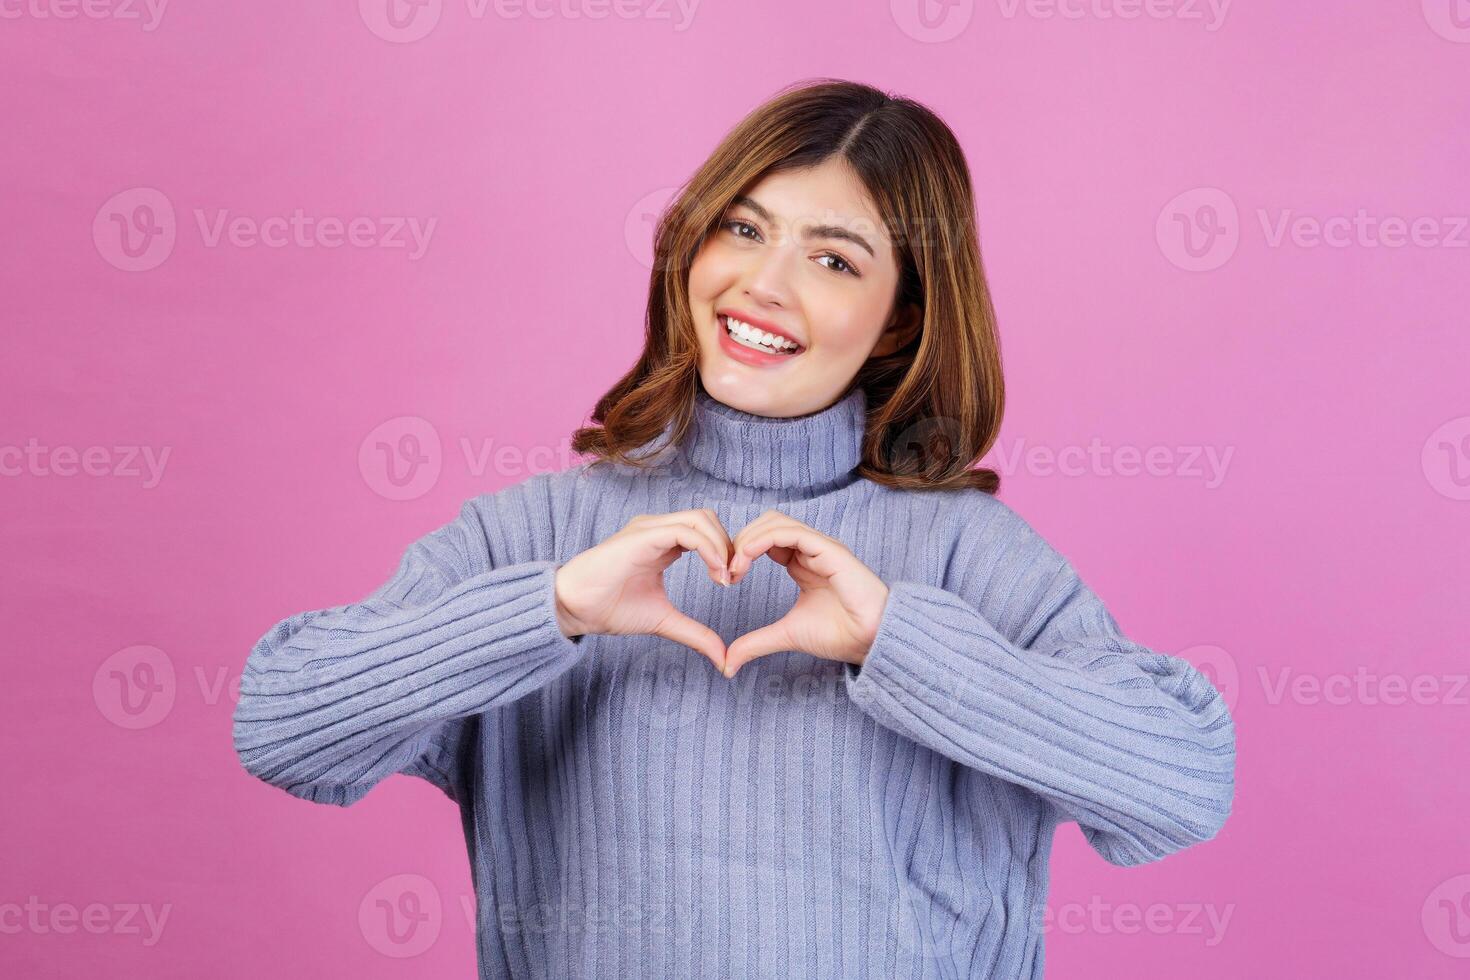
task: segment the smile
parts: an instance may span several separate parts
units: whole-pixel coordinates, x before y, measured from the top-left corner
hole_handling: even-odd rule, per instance
[[[721,314],[718,318],[723,333],[730,342],[743,348],[776,357],[793,357],[806,349],[789,338],[763,330]]]

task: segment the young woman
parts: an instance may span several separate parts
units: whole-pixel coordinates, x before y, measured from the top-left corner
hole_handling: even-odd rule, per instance
[[[393,578],[363,602],[291,616],[268,631],[248,657],[233,730],[247,771],[305,800],[348,806],[393,772],[426,778],[461,806],[477,896],[482,977],[1039,977],[1050,846],[1058,822],[1077,821],[1089,845],[1113,865],[1140,865],[1215,836],[1233,805],[1234,725],[1219,694],[1191,664],[1132,642],[1065,559],[996,496],[997,474],[972,467],[996,439],[1004,396],[992,309],[980,263],[971,186],[959,143],[930,110],[863,85],[826,80],[782,92],[733,129],[666,212],[658,228],[644,352],[573,440],[591,461],[470,499],[456,519],[410,546]]]

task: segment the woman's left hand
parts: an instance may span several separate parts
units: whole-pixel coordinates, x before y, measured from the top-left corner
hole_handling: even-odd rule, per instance
[[[764,553],[785,568],[800,590],[795,604],[782,619],[735,639],[726,650],[726,677],[732,677],[744,663],[770,653],[796,649],[820,658],[861,665],[875,637],[889,593],[887,585],[842,543],[779,511],[768,510],[740,531],[732,540],[731,585],[741,581],[755,560]]]

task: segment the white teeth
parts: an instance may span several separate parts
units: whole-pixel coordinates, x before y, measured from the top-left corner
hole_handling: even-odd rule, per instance
[[[728,317],[724,317],[726,327],[733,339],[745,346],[771,353],[778,353],[784,351],[793,351],[799,346],[793,342]]]

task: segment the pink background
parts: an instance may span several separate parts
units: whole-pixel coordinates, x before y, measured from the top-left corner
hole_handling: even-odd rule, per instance
[[[634,0],[599,20],[587,0],[507,10],[454,0],[422,9],[415,41],[389,27],[381,3],[176,2],[153,24],[145,6],[92,0],[106,16],[66,18],[67,0],[6,0],[0,34],[4,136],[0,264],[6,347],[0,379],[0,619],[6,651],[0,975],[469,977],[474,963],[468,867],[455,808],[427,783],[395,776],[350,810],[313,806],[247,777],[231,749],[232,688],[251,645],[281,617],[358,599],[387,579],[409,542],[453,517],[463,499],[569,463],[568,437],[640,348],[650,214],[739,118],[784,83],[821,74],[859,79],[926,101],[956,130],[973,166],[984,253],[998,308],[1011,399],[997,451],[1005,499],[1072,560],[1135,639],[1209,669],[1235,706],[1240,764],[1235,812],[1217,840],[1144,868],[1107,866],[1068,824],[1057,835],[1046,952],[1048,976],[1452,977],[1470,972],[1466,545],[1470,540],[1470,229],[1470,3],[1409,0],[1355,4],[1163,3],[1160,16],[1107,17],[1127,0],[1073,0],[1074,18],[1011,0],[918,10],[915,3],[698,3],[687,22],[674,3]],[[295,212],[358,222],[359,247],[209,237],[221,214],[258,221]],[[442,905],[422,954],[401,959],[372,914],[376,898],[406,888]],[[1418,225],[1417,243],[1358,228],[1325,245],[1300,223],[1361,212]],[[393,246],[392,217],[433,224],[426,251]],[[129,256],[113,215],[160,231]],[[1045,458],[1096,441],[1100,453],[1062,473]],[[1124,475],[1128,448],[1154,457],[1152,472]],[[380,444],[422,457],[386,470]]]

